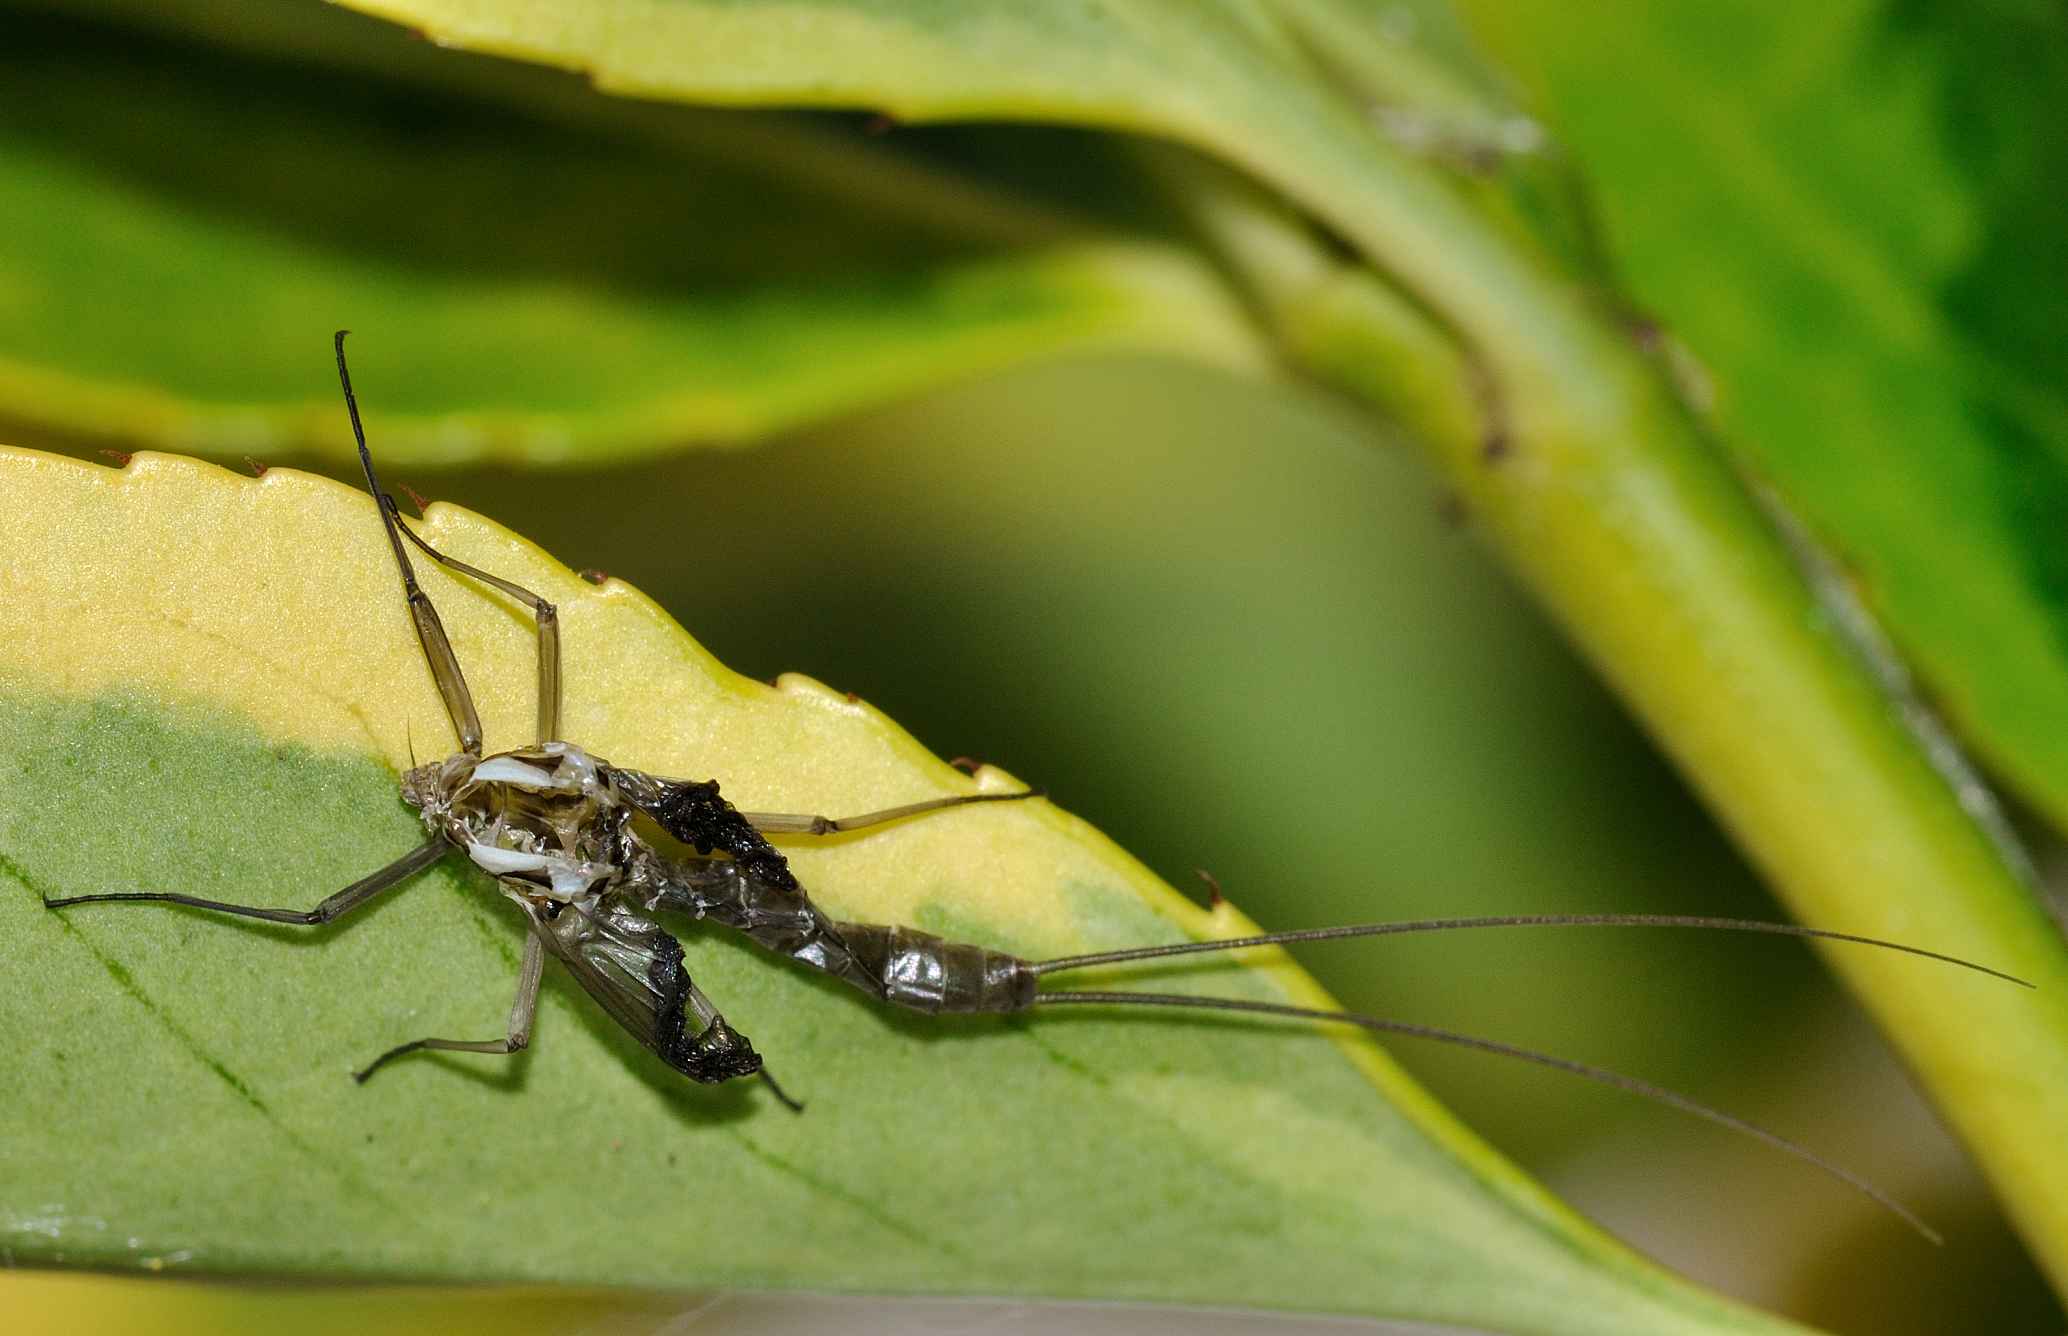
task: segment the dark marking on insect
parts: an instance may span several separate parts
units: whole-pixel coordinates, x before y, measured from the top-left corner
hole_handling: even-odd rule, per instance
[[[734,930],[767,951],[832,976],[877,1001],[924,1014],[1010,1014],[1059,1005],[1206,1010],[1346,1025],[1515,1058],[1637,1094],[1714,1122],[1807,1161],[1889,1209],[1929,1239],[1937,1238],[1921,1220],[1874,1186],[1779,1135],[1670,1090],[1604,1069],[1458,1032],[1368,1015],[1246,999],[1135,991],[1043,988],[1047,976],[1158,959],[1329,940],[1466,929],[1573,926],[1716,929],[1853,943],[1937,960],[2027,986],[2002,972],[1917,946],[1790,924],[1681,915],[1529,914],[1367,923],[1119,949],[1035,961],[903,926],[834,920],[813,902],[767,835],[821,836],[859,830],[972,804],[1033,801],[1036,791],[968,794],[905,804],[849,817],[739,811],[720,794],[717,782],[665,778],[610,763],[560,738],[560,641],[557,608],[529,590],[436,550],[405,523],[375,475],[337,333],[337,367],[364,472],[400,575],[405,605],[461,749],[442,761],[412,766],[401,779],[401,796],[426,822],[427,842],[306,910],[247,906],[169,892],[116,892],[43,900],[51,910],[92,902],[165,902],[286,924],[328,924],[457,852],[490,873],[527,919],[525,946],[505,1033],[494,1040],[419,1039],[391,1048],[353,1075],[362,1082],[390,1061],[421,1050],[513,1055],[529,1044],[544,960],[550,953],[611,1017],[670,1067],[695,1081],[713,1083],[757,1075],[791,1109],[803,1108],[774,1082],[760,1056],[691,980],[680,943],[660,926],[658,914],[674,913]],[[479,715],[439,616],[417,581],[408,555],[410,548],[531,608],[538,644],[537,740],[529,747],[485,755]],[[648,818],[694,852],[686,857],[647,842],[635,819]],[[1220,887],[1202,871],[1217,902]]]
[[[104,448],[97,451],[97,453],[113,461],[117,467],[126,468],[133,459],[133,452],[108,448]]]
[[[585,568],[578,572],[579,577],[591,585],[600,586],[604,585],[610,578],[607,572],[599,568]]]
[[[243,460],[252,473],[254,477],[264,477],[269,467],[248,454],[242,456]]]
[[[650,794],[639,805],[668,833],[706,855],[722,850],[745,869],[748,875],[786,892],[800,889],[783,856],[720,795],[717,780],[698,782],[656,780]]]

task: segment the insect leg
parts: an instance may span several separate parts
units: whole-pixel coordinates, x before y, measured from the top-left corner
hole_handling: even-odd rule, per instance
[[[442,834],[385,867],[331,895],[309,911],[247,906],[173,893],[126,892],[93,894],[44,900],[45,908],[56,909],[84,903],[107,902],[151,902],[177,904],[280,923],[316,925],[334,920],[427,867],[454,849]]]
[[[528,605],[536,620],[538,643],[538,742],[555,741],[559,733],[561,657],[556,606],[521,586],[438,551],[398,518],[397,523],[401,533],[424,553],[443,565],[487,584]],[[395,505],[392,497],[383,497],[383,503],[392,513]]]
[[[794,1113],[803,1113],[805,1105],[789,1095],[764,1066],[757,1073],[758,1077],[776,1099]]]
[[[417,582],[399,533],[394,503],[381,489],[370,457],[346,365],[344,342],[348,331],[339,330],[334,339],[340,379],[365,476],[381,516],[399,568],[407,602],[422,649],[465,753],[480,755],[483,729],[455,653],[434,607]]]
[[[392,1060],[417,1051],[457,1051],[503,1055],[515,1054],[526,1048],[530,1041],[544,961],[544,947],[536,933],[527,933],[516,993],[510,1012],[505,1037],[497,1040],[467,1041],[431,1037],[415,1040],[388,1050],[354,1075],[354,1080],[363,1084],[378,1069]]]
[[[753,812],[739,813],[751,825],[764,834],[783,833],[826,835],[860,829],[920,814],[976,803],[1015,801],[1041,796],[1041,790],[1028,789],[1020,792],[964,795],[922,801],[841,818],[832,818],[821,815]]]

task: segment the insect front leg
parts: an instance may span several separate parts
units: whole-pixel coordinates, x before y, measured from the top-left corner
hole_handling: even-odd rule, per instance
[[[135,892],[102,893],[43,900],[46,909],[57,909],[85,903],[129,902],[175,904],[274,922],[311,926],[327,923],[347,913],[433,864],[454,848],[441,834],[389,865],[331,895],[309,911],[241,905],[175,893]]]
[[[558,739],[561,690],[561,656],[557,606],[521,586],[442,553],[401,522],[392,497],[383,495],[379,503],[395,519],[398,530],[414,545],[440,564],[487,584],[530,606],[535,619],[538,644],[538,741],[542,743]]]
[[[354,1074],[354,1080],[363,1084],[378,1069],[392,1060],[417,1051],[456,1051],[503,1055],[512,1055],[525,1049],[530,1041],[543,968],[544,950],[542,942],[535,933],[527,933],[517,989],[510,1012],[505,1037],[495,1040],[467,1041],[431,1037],[414,1040],[391,1049]]]
[[[348,414],[370,493],[375,500],[395,558],[409,609],[426,662],[453,724],[463,752],[478,756],[481,752],[483,727],[452,645],[433,604],[417,582],[401,538],[394,504],[379,485],[361,422],[344,354],[344,341],[349,331],[339,330],[334,337],[337,366]]]

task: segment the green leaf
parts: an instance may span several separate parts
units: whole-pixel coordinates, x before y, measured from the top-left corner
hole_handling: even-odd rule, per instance
[[[1934,6],[1873,0],[1807,7],[1738,2],[1576,10],[1548,3],[1475,5],[1482,29],[1535,84],[1599,188],[1604,223],[1632,286],[1712,370],[1728,441],[1835,550],[1944,707],[1997,767],[2060,825],[2068,822],[2068,366],[2068,239],[2058,209],[2068,170],[2058,91],[2068,80],[2068,24],[2057,5]]]
[[[631,106],[534,70],[494,78],[449,55],[426,73],[423,45],[359,19],[318,11],[306,22],[270,21],[274,41],[316,46],[341,67],[215,51],[75,22],[13,18],[0,65],[0,212],[11,221],[0,259],[0,413],[39,432],[223,453],[350,449],[323,362],[305,355],[309,333],[350,324],[389,391],[369,415],[393,460],[422,464],[492,457],[536,463],[592,462],[704,443],[730,443],[1025,359],[1070,350],[1146,349],[1247,368],[1261,357],[1245,316],[1207,265],[1164,237],[966,182],[860,136],[768,117]],[[338,24],[355,40],[329,52]]]
[[[445,866],[346,923],[314,934],[153,907],[41,909],[35,897],[150,884],[251,903],[308,903],[410,847],[418,827],[394,788],[408,755],[442,746],[448,729],[404,617],[371,505],[342,486],[277,469],[256,481],[171,457],[141,456],[123,473],[18,450],[0,454],[15,517],[0,540],[10,595],[0,609],[0,925],[21,964],[0,980],[0,1083],[14,1098],[0,1239],[16,1259],[217,1271],[1113,1297],[1365,1312],[1533,1332],[1782,1330],[1653,1269],[1579,1220],[1495,1158],[1364,1042],[1279,1027],[1137,1016],[945,1022],[895,1016],[716,936],[693,935],[695,976],[812,1108],[796,1118],[751,1086],[700,1090],[649,1058],[564,982],[549,987],[534,1048],[522,1058],[413,1060],[356,1089],[346,1072],[401,1037],[491,1030],[504,1016],[520,935],[483,878]],[[734,800],[775,810],[855,810],[969,787],[870,708],[797,677],[770,687],[730,675],[628,586],[592,587],[488,521],[439,505],[425,522],[433,542],[558,602],[568,648],[566,731],[604,755],[673,773],[720,775]],[[829,908],[1044,953],[1244,930],[1239,914],[1192,908],[1092,830],[1048,805],[1015,803],[789,851],[800,875]],[[528,620],[433,572],[427,576],[480,703],[492,746],[528,737],[533,653]],[[1158,985],[1327,1002],[1286,962],[1163,974]]]

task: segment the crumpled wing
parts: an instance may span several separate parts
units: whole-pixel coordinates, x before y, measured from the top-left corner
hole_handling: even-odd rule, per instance
[[[747,1039],[732,1030],[712,1003],[695,986],[686,969],[681,944],[651,920],[607,898],[586,906],[579,902],[530,910],[534,929],[546,947],[617,1023],[676,1070],[700,1082],[717,1082],[757,1073],[762,1063]]]

